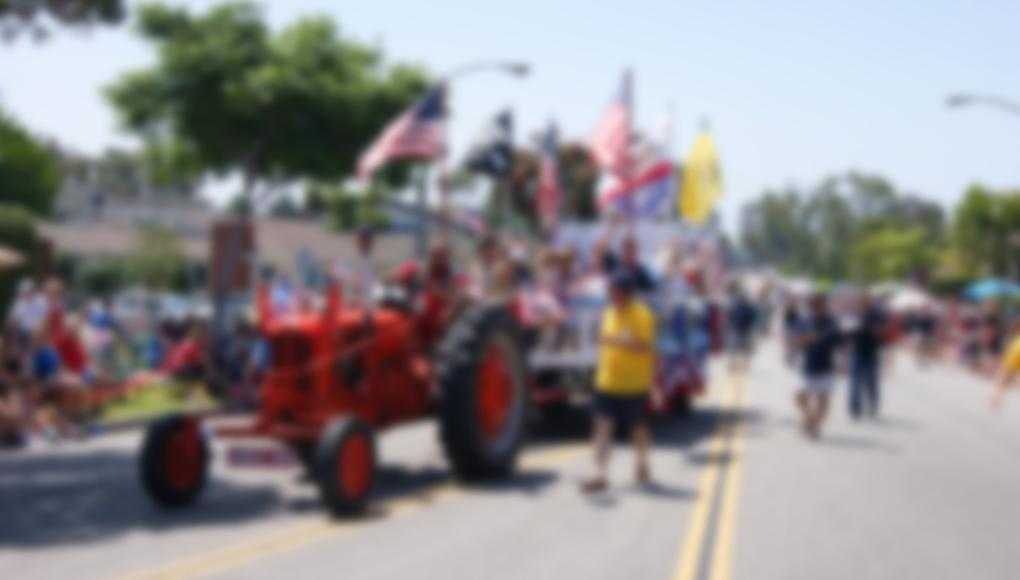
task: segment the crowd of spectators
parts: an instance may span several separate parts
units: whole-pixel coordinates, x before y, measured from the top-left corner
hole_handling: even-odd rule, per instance
[[[207,321],[195,317],[167,318],[151,313],[127,320],[117,315],[109,300],[95,299],[82,303],[69,298],[60,279],[50,278],[40,285],[29,279],[21,281],[0,335],[0,442],[8,446],[20,446],[34,438],[53,440],[87,435],[105,406],[169,375],[190,379],[205,379],[210,369]]]

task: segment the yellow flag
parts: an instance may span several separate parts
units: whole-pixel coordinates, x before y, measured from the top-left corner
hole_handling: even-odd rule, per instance
[[[701,225],[708,219],[717,201],[722,195],[722,180],[718,157],[713,140],[707,132],[703,132],[695,139],[683,170],[678,203],[682,219]]]

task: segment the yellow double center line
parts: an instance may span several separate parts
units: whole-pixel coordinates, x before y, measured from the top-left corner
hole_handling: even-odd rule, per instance
[[[720,415],[709,446],[708,455],[709,464],[704,470],[699,481],[696,502],[689,529],[682,542],[674,575],[674,580],[692,580],[703,578],[714,580],[728,580],[731,576],[735,526],[742,474],[743,445],[740,416],[745,396],[744,376],[730,375],[727,392],[720,408]]]
[[[350,534],[380,522],[353,519],[345,520],[318,519],[290,526],[285,530],[232,546],[207,552],[160,567],[126,575],[122,578],[141,579],[165,579],[190,578],[208,576],[238,568],[256,560],[291,551],[318,541]],[[382,502],[380,506],[386,513],[388,521],[395,517],[407,516],[439,501],[456,497],[464,494],[463,489],[451,480],[433,486],[419,493]],[[555,446],[551,448],[528,452],[521,458],[520,466],[524,469],[539,469],[560,464],[580,456],[587,448],[584,443]]]

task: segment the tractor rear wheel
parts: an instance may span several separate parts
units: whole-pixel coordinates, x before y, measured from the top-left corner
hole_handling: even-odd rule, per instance
[[[439,379],[440,396],[439,413],[441,440],[457,475],[465,479],[481,479],[505,476],[513,471],[517,453],[524,439],[528,395],[524,363],[517,326],[508,309],[502,306],[479,306],[464,313],[450,329],[439,351]]]
[[[374,483],[376,466],[375,444],[372,429],[354,417],[343,417],[331,421],[325,429],[317,448],[315,457],[316,477],[324,505],[336,516],[349,515],[363,511]]]
[[[140,470],[143,487],[158,504],[167,507],[180,507],[193,503],[204,486],[207,476],[210,456],[207,442],[201,430],[200,422],[196,418],[178,415],[158,420],[149,427],[144,442],[140,459]]]

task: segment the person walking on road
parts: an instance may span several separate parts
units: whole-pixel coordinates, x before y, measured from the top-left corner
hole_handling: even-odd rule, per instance
[[[784,306],[783,319],[783,336],[784,358],[788,366],[795,367],[797,363],[798,356],[800,349],[797,341],[800,332],[804,324],[797,301],[792,297],[788,297]]]
[[[885,314],[871,295],[865,293],[862,300],[858,323],[851,336],[852,340],[851,371],[849,410],[851,417],[856,420],[863,415],[873,418],[877,416],[879,411],[880,396],[881,352],[886,322]]]
[[[610,304],[603,312],[601,324],[594,401],[593,443],[595,454],[595,476],[583,483],[582,490],[588,493],[604,491],[608,485],[607,470],[614,429],[618,426],[631,428],[636,457],[636,477],[639,483],[648,483],[650,479],[648,456],[651,443],[651,433],[646,412],[650,393],[655,396],[653,386],[655,363],[655,320],[650,308],[635,296],[635,282],[628,273],[617,273],[612,277],[610,285]]]
[[[753,354],[754,344],[754,332],[758,315],[758,311],[741,287],[735,284],[731,289],[731,299],[728,315],[730,358],[729,366],[731,371],[747,371]]]
[[[799,338],[803,351],[803,366],[804,382],[796,397],[796,402],[802,413],[804,433],[812,439],[817,439],[820,435],[822,425],[828,412],[830,395],[835,383],[836,351],[841,341],[840,331],[835,318],[829,313],[827,297],[822,294],[817,294],[810,299],[810,313]]]
[[[934,310],[930,304],[925,304],[917,314],[915,322],[918,342],[917,347],[917,363],[920,368],[926,368],[936,357],[938,349],[937,334],[938,319]]]
[[[1014,323],[1012,337],[1006,349],[1001,362],[997,382],[996,388],[993,394],[991,404],[994,410],[999,408],[1003,401],[1006,391],[1014,386],[1015,379],[1020,375],[1020,320]]]

